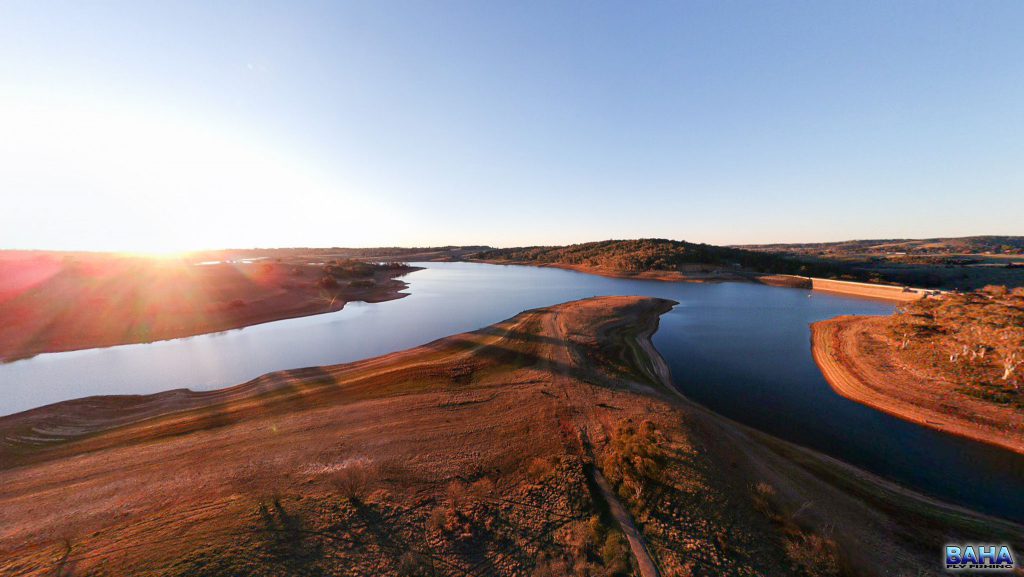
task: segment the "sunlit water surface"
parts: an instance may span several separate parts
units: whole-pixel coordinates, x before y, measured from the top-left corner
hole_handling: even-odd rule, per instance
[[[888,314],[893,306],[880,302],[750,284],[690,284],[604,278],[556,269],[459,263],[417,263],[428,268],[408,275],[410,297],[378,304],[350,303],[340,312],[273,322],[228,332],[152,343],[44,355],[0,366],[0,414],[8,414],[67,399],[100,394],[142,394],[180,388],[207,390],[240,383],[274,370],[341,363],[413,347],[441,337],[486,326],[524,310],[597,295],[647,295],[673,299],[681,303],[663,317],[654,343],[670,365],[676,385],[688,396],[723,415],[864,468],[902,484],[955,503],[1013,519],[1024,520],[1024,458],[1010,452],[943,434],[889,416],[835,395],[814,364],[809,347],[809,323],[843,314]]]

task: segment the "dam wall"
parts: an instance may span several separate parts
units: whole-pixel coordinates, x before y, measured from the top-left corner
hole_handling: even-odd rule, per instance
[[[906,302],[917,300],[934,291],[909,287],[886,285],[816,278],[810,277],[811,290],[891,300]]]
[[[928,294],[939,292],[930,290],[900,286],[876,284],[791,275],[767,275],[756,278],[757,282],[774,286],[808,289],[818,291],[903,302],[913,301],[922,298]]]

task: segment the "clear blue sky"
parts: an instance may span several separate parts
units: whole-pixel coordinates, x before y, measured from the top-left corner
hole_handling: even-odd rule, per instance
[[[0,248],[160,250],[250,246],[488,244],[503,246],[654,236],[722,244],[984,234],[1024,234],[1024,2],[548,2],[55,2],[29,0],[0,3]]]

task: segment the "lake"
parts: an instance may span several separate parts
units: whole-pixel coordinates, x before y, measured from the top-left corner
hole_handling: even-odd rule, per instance
[[[447,335],[477,329],[512,316],[524,310],[597,295],[646,295],[672,299],[681,303],[663,317],[653,341],[670,366],[675,383],[687,396],[727,417],[861,467],[906,486],[959,505],[1024,522],[1024,456],[899,420],[836,395],[821,375],[811,356],[809,323],[843,314],[889,314],[894,306],[882,302],[745,283],[695,284],[606,278],[552,268],[433,262],[416,264],[428,268],[408,275],[410,297],[377,304],[351,303],[339,312],[267,323],[232,331],[152,343],[49,354],[0,365],[0,414],[9,414],[68,399],[99,394],[143,394],[178,388],[206,390],[237,384],[274,370],[342,363],[413,347]]]

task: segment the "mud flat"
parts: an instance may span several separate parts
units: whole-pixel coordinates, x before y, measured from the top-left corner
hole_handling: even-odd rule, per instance
[[[1010,407],[995,404],[958,392],[955,383],[905,365],[892,354],[897,344],[884,340],[883,318],[846,316],[812,324],[812,349],[815,360],[830,385],[840,395],[900,418],[949,433],[1000,446],[1024,454],[1024,415]]]
[[[0,575],[257,575],[310,574],[435,575],[512,575],[629,574],[638,566],[643,575],[843,575],[940,574],[937,552],[944,542],[966,539],[1022,543],[1022,527],[936,502],[820,455],[753,431],[689,402],[671,388],[665,366],[648,340],[672,301],[637,297],[602,297],[527,311],[503,322],[404,351],[349,364],[276,372],[232,388],[202,393],[176,391],[146,396],[94,397],[52,405],[0,419]]]

